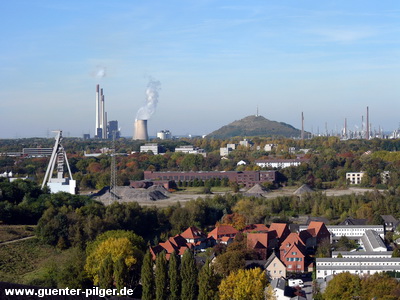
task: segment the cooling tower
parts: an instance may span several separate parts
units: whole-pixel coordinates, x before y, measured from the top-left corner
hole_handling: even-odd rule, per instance
[[[136,120],[135,125],[135,132],[134,139],[137,140],[148,140],[147,125],[147,120]]]

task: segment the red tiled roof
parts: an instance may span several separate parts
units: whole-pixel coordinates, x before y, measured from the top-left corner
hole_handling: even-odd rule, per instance
[[[286,232],[287,235],[288,233],[289,235],[290,231],[286,223],[272,223],[269,228],[269,231],[271,231],[275,230],[277,233],[278,238],[282,238],[283,234]]]
[[[260,244],[261,245],[265,248],[268,248],[268,234],[266,233],[249,233],[247,236],[247,247],[251,249],[252,249],[256,248],[256,245],[259,244],[257,248],[260,248]]]
[[[263,224],[251,224],[249,225],[248,225],[241,231],[246,232],[268,232],[269,229],[268,226],[267,226]]]
[[[238,232],[235,228],[230,225],[220,225],[218,226],[208,234],[208,237],[212,236],[216,239],[217,239],[221,236],[228,235],[236,235]]]
[[[313,221],[308,225],[307,231],[314,237],[316,237],[320,235],[320,233],[325,231],[326,234],[328,234],[328,231],[324,223],[323,222],[319,222]]]
[[[281,245],[280,249],[283,248],[287,248],[288,244],[290,246],[296,243],[301,244],[304,246],[305,246],[305,244],[304,242],[299,235],[300,234],[294,233],[290,233],[286,239],[281,243]]]
[[[205,234],[200,230],[196,227],[190,227],[185,230],[185,231],[181,233],[181,236],[186,239],[195,239],[203,237],[205,237]]]

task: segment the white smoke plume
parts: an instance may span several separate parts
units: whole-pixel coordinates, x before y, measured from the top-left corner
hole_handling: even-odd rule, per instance
[[[161,89],[161,82],[153,79],[150,76],[146,91],[146,102],[138,111],[136,116],[136,120],[148,120],[152,115],[154,113],[157,106],[159,94],[159,90]]]
[[[101,66],[97,66],[94,72],[93,71],[93,76],[97,78],[102,78],[106,77],[106,68]]]

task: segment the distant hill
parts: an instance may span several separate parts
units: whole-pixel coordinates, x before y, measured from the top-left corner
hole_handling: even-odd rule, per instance
[[[301,133],[301,130],[297,129],[290,125],[282,122],[271,121],[262,116],[258,116],[252,115],[236,121],[224,126],[217,130],[207,135],[207,137],[218,138],[224,139],[233,137],[238,136],[261,136],[270,137],[274,136],[295,137],[300,137]]]

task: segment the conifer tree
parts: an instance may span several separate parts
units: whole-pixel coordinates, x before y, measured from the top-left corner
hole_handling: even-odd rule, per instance
[[[142,299],[145,300],[153,300],[155,295],[154,294],[154,289],[155,285],[154,280],[153,266],[153,262],[151,254],[149,250],[145,254],[141,270],[141,274],[142,294]]]
[[[179,300],[180,298],[180,283],[181,279],[179,273],[179,257],[173,252],[170,256],[168,267],[169,290],[170,291],[169,300]]]
[[[116,288],[119,290],[127,286],[128,286],[128,280],[129,276],[128,275],[129,273],[123,257],[120,257],[115,264],[113,274],[114,272],[114,280]]]
[[[218,280],[215,274],[212,266],[209,259],[208,258],[206,262],[204,265],[201,269],[199,273],[198,279],[199,285],[199,291],[198,300],[211,300],[215,299],[218,289]]]
[[[191,250],[187,249],[184,254],[182,259],[181,272],[182,284],[181,295],[181,299],[190,300],[196,299],[197,293],[197,271],[194,256]]]
[[[99,281],[98,283],[100,288],[105,289],[112,288],[113,286],[113,263],[110,253],[103,261],[100,267],[98,274]]]
[[[156,296],[155,300],[163,300],[167,299],[167,263],[165,253],[164,251],[158,255],[157,256],[156,263],[155,278]]]

